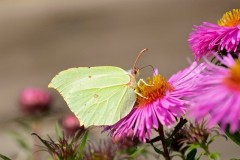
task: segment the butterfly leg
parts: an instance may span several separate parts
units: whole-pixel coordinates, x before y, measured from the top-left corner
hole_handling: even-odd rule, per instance
[[[149,99],[148,98],[139,93],[135,90],[135,93],[139,96],[145,99]]]
[[[141,85],[139,84],[142,83],[146,85],[147,86],[154,86],[147,83],[142,79],[139,79],[138,83],[137,84],[137,85]]]

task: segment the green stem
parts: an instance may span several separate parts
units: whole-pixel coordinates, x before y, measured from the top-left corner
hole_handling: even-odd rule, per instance
[[[185,156],[182,152],[181,155],[182,160],[186,160]]]
[[[211,158],[211,154],[209,150],[208,145],[205,145],[205,144],[201,146],[202,148],[205,152],[204,155],[205,153],[206,157],[207,155],[210,160],[215,160]]]
[[[167,146],[165,142],[165,138],[163,129],[163,125],[160,125],[158,130],[160,138],[161,138],[163,148],[165,160],[170,160],[169,152],[167,148]]]
[[[40,160],[41,158],[40,157],[39,146],[38,148],[39,144],[38,146],[38,141],[34,136],[33,141],[34,142],[33,146],[34,144],[33,148],[33,152],[34,152],[33,156],[33,160]],[[35,120],[32,125],[32,132],[38,134],[39,134],[39,129],[40,131],[39,127],[39,123],[38,120]]]
[[[180,118],[180,121],[179,122],[174,129],[174,130],[170,136],[168,137],[169,139],[175,136],[182,128],[183,126],[184,128],[184,126],[188,121],[186,119]]]

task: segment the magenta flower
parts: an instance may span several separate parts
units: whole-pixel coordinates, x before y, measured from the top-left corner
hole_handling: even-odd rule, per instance
[[[51,95],[47,92],[41,89],[37,88],[26,88],[28,89],[24,89],[20,94],[20,99],[21,109],[23,112],[30,113],[41,112],[45,111],[49,109],[51,105],[52,99]]]
[[[223,31],[222,27],[206,22],[204,22],[203,25],[199,26],[194,26],[194,32],[191,33],[188,40],[189,43],[195,58],[195,60],[199,61],[203,56],[208,56],[212,54],[212,52],[216,50],[216,46],[214,45],[213,41],[217,41],[215,40],[220,38],[218,37],[221,35],[223,35]]]
[[[185,112],[189,103],[186,99],[185,101],[183,97],[191,95],[194,88],[194,75],[198,73],[203,67],[202,65],[197,65],[195,61],[191,66],[184,70],[172,76],[168,81],[160,75],[155,71],[153,77],[149,78],[146,83],[140,81],[137,86],[136,91],[138,93],[137,100],[136,104],[130,113],[115,124],[111,126],[106,127],[104,131],[110,130],[110,134],[113,138],[118,139],[118,138],[132,136],[132,138],[137,138],[141,141],[146,142],[146,138],[151,138],[151,133],[152,129],[158,129],[160,125],[163,125],[169,127],[176,122],[176,117],[181,117]]]
[[[222,59],[217,56],[218,60],[225,66],[218,66],[207,62],[206,70],[199,74],[198,78],[200,83],[197,85],[195,94],[193,99],[194,105],[189,114],[197,120],[205,119],[206,116],[210,115],[208,123],[210,127],[211,126],[219,123],[224,130],[229,123],[230,127],[230,131],[234,132],[239,129],[240,107],[240,59],[233,59],[231,55],[229,54]]]
[[[239,47],[240,39],[240,10],[238,9],[225,13],[223,17],[219,20],[218,25],[206,22],[199,26],[194,26],[194,30],[190,35],[188,41],[192,51],[195,57],[195,60],[200,60],[204,55],[208,56],[213,54],[211,53],[218,51],[237,52]]]

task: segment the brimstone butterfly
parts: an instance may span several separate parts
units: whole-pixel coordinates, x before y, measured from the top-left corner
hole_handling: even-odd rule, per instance
[[[102,125],[112,125],[128,114],[131,110],[136,100],[136,94],[134,89],[136,82],[135,76],[137,71],[136,64],[141,54],[148,49],[143,49],[139,54],[135,62],[131,73],[128,72],[118,67],[110,66],[86,67],[72,68],[61,72],[53,78],[49,86],[49,87],[57,90],[63,97],[72,112],[77,116],[80,121],[85,127]]]

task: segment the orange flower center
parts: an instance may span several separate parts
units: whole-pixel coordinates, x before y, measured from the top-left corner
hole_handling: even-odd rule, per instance
[[[225,84],[227,84],[231,89],[235,90],[240,91],[240,60],[236,60],[236,62],[234,66],[230,68],[230,76],[225,79],[224,80]]]
[[[233,9],[233,11],[226,12],[223,16],[218,22],[219,27],[220,26],[231,27],[238,26],[240,23],[240,9]]]
[[[147,104],[151,103],[157,99],[161,98],[166,95],[166,92],[169,91],[173,91],[173,86],[166,81],[165,78],[158,74],[150,78],[148,78],[146,83],[142,82],[138,83],[136,90],[137,94],[138,92],[137,100],[138,106],[143,106]]]

